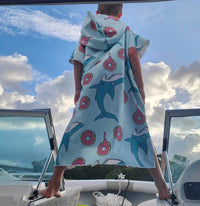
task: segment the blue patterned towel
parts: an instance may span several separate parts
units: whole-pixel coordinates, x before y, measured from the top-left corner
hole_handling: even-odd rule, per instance
[[[73,165],[115,164],[139,167],[154,168],[154,161],[153,148],[146,121],[144,104],[133,76],[131,70],[127,53],[129,47],[135,47],[141,58],[149,44],[149,41],[133,33],[128,26],[117,18],[105,15],[93,15],[89,12],[83,23],[80,40],[72,55],[70,61],[72,64],[74,60],[81,62],[84,66],[82,80],[82,89],[79,100],[74,110],[73,116],[67,127],[60,145],[56,161],[56,165],[68,166]]]

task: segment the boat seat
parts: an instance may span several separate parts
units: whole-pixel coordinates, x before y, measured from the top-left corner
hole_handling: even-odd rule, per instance
[[[191,205],[191,206],[195,205],[200,205],[200,198],[199,194],[200,186],[200,177],[199,173],[200,169],[200,160],[197,160],[189,165],[183,172],[176,184],[175,188],[175,192],[179,200],[182,204],[180,205]],[[186,185],[188,185],[190,192],[192,196],[186,197],[188,192],[184,192],[188,189],[185,189]],[[197,198],[195,198],[195,193],[197,193]]]

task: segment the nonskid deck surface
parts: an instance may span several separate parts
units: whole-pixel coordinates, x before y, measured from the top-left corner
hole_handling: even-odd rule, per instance
[[[81,205],[96,206],[96,201],[92,194],[94,191],[98,191],[102,193],[105,197],[108,193],[117,194],[121,191],[119,195],[124,197],[134,205],[132,206],[136,206],[146,201],[157,198],[156,197],[156,193],[157,191],[153,182],[141,181],[135,181],[131,180],[130,183],[128,180],[76,180],[72,180],[68,181],[65,181],[66,188],[67,187],[80,186],[82,187],[80,197],[77,203]],[[127,189],[128,181],[129,185]]]
[[[138,192],[132,192],[128,191],[126,194],[125,198],[133,204],[133,206],[137,206],[142,203],[149,200],[154,199],[155,199],[155,194],[151,194]],[[96,206],[95,197],[94,199],[93,194],[92,196],[93,191],[89,192],[81,192],[80,197],[78,203],[80,205]],[[107,193],[112,193],[117,194],[118,191],[99,191],[101,192],[105,195],[109,194]],[[119,195],[123,196],[124,195],[123,192]]]

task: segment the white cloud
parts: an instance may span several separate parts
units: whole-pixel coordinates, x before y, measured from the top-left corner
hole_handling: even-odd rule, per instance
[[[50,108],[53,114],[54,124],[57,131],[57,136],[61,137],[67,123],[71,117],[72,113],[71,111],[74,106],[73,100],[74,86],[74,82],[73,71],[66,71],[60,76],[52,80],[46,75],[36,70],[35,71],[29,63],[28,65],[28,58],[19,54],[7,56],[0,56],[0,108],[5,109],[25,109],[46,108]],[[35,85],[35,95],[26,94],[24,91],[24,86],[21,82],[27,82],[31,84]],[[28,128],[32,125],[24,125]]]
[[[159,62],[161,63],[148,63],[144,64],[142,68],[143,72],[143,77],[145,86],[146,100],[146,106],[147,114],[151,120],[155,120],[156,118],[159,122],[160,121],[164,112],[163,109],[162,101],[166,101],[169,100],[175,96],[175,90],[173,86],[169,80],[169,78],[171,70],[169,66],[168,66],[163,62]]]
[[[4,90],[0,84],[0,95],[2,95],[4,91]]]
[[[52,10],[54,14],[64,17],[63,16],[67,17],[65,16],[67,16],[66,13],[63,12],[58,9],[54,8]]]
[[[0,108],[12,109],[16,108],[17,109],[26,108],[26,109],[30,108],[34,106],[35,97],[31,95],[28,95],[22,94],[18,92],[4,92],[4,93],[0,95]]]
[[[0,108],[21,109],[46,108],[51,108],[54,124],[56,130],[57,138],[61,138],[66,126],[72,115],[72,109],[74,106],[73,100],[74,88],[74,80],[73,71],[66,71],[61,75],[53,79],[48,78],[46,75],[36,71],[29,65],[27,57],[18,54],[11,56],[3,57],[0,59],[1,69],[5,73],[1,76],[0,89]],[[142,68],[146,94],[146,113],[149,126],[153,141],[157,145],[161,145],[163,134],[165,109],[195,108],[200,106],[200,81],[199,83],[200,75],[200,61],[197,61],[186,67],[180,67],[175,73],[171,74],[171,68],[163,62],[157,63],[145,63]],[[7,91],[6,88],[14,88],[15,85],[23,89],[21,82],[24,81],[32,81],[35,86],[36,95],[31,95],[18,91]],[[5,65],[11,65],[11,69],[13,76],[15,72],[17,76],[12,79],[6,76]],[[15,65],[19,72],[20,71],[18,75],[15,70],[14,71]],[[24,74],[22,77],[21,73]]]
[[[192,153],[199,153],[200,151],[200,143],[199,143],[193,148]]]
[[[62,74],[64,75],[59,76],[53,80],[48,81],[42,84],[36,86],[36,93],[37,91],[36,99],[37,103],[42,107],[50,107],[52,111],[53,115],[54,123],[57,135],[57,136],[61,138],[68,121],[69,121],[72,115],[71,109],[74,107],[73,97],[74,91],[74,80],[73,71],[66,71]]]
[[[199,153],[200,151],[198,146],[200,143],[200,138],[199,134],[189,134],[184,136],[184,138],[180,138],[179,134],[177,135],[173,135],[170,139],[170,143],[169,152],[170,150],[169,154],[173,157],[174,154],[178,154],[183,156],[188,157],[189,160],[192,161],[199,159]]]
[[[149,107],[153,107],[159,105],[161,100],[167,100],[172,98],[175,94],[175,90],[174,90],[170,81],[168,81],[169,79],[170,74],[171,70],[169,66],[168,66],[163,62],[161,62],[156,64],[154,63],[148,63],[144,64],[143,69],[143,76],[145,84],[145,90],[147,97],[147,103]],[[149,109],[150,111],[152,110],[150,109]]]
[[[15,33],[12,29],[7,27],[8,26],[4,26],[0,25],[0,33],[4,32],[8,33],[12,35],[16,34]],[[1,18],[0,20],[1,22]]]
[[[15,91],[21,89],[21,84],[22,82],[26,82],[32,80],[32,66],[28,64],[28,60],[26,56],[23,56],[19,54],[13,54],[15,55],[5,56],[0,56],[0,81],[1,87],[2,85],[4,89],[14,89]]]
[[[29,86],[34,85],[34,87],[36,83],[41,83],[50,79],[47,75],[32,68],[32,67],[28,62],[28,58],[25,56],[15,53],[17,54],[6,56],[0,56],[0,108],[4,108],[11,109],[15,108],[18,109],[25,109],[23,108],[29,109],[41,107],[35,101],[35,96],[33,95],[28,94],[29,91],[27,90],[25,85],[22,83],[25,83],[29,85]]]
[[[31,103],[34,101],[34,97],[30,95],[26,95],[24,94],[25,90],[22,86],[22,82],[28,82],[32,80],[32,67],[29,63],[28,65],[28,60],[26,56],[23,56],[19,54],[13,54],[15,55],[5,56],[0,56],[0,107],[3,108],[18,108],[18,106],[16,105],[27,103]]]
[[[44,73],[34,69],[32,69],[33,81],[35,81],[39,83],[46,82],[46,81],[50,81],[51,79],[48,75]]]
[[[176,72],[172,74],[169,66],[162,62],[158,63],[147,63],[143,65],[143,75],[145,87],[146,97],[146,113],[151,135],[152,135],[154,144],[160,148],[162,141],[164,125],[164,117],[166,109],[183,109],[200,108],[200,61],[195,61],[190,65],[186,67],[180,67]],[[184,125],[187,124],[187,129],[190,125],[186,123]],[[195,126],[194,124],[191,126]]]
[[[59,97],[61,100],[62,98],[60,97],[67,96],[72,96],[74,91],[74,83],[73,72],[71,71],[66,71],[62,74],[64,75],[59,76],[56,78],[52,80],[45,82],[42,84],[36,86],[37,97],[37,101],[42,103],[48,104],[52,102],[53,101],[57,101],[55,100]]]
[[[26,10],[19,9],[13,8],[0,8],[0,25],[3,29],[3,31],[11,33],[15,33],[24,35],[28,34],[30,35],[34,32],[43,36],[49,37],[53,37],[69,41],[76,41],[79,39],[80,33],[81,25],[75,25],[67,21],[69,20],[56,18],[54,17],[37,10],[26,9]]]
[[[0,164],[2,165],[13,166],[13,167],[18,166],[17,163],[17,162],[6,160],[0,160]]]
[[[186,133],[194,134],[198,134],[198,133],[200,130],[200,118],[198,116],[194,117],[190,117],[190,116],[188,117],[176,118],[172,118],[171,121],[172,132],[175,134],[177,133],[188,134]]]
[[[188,99],[184,102],[178,107],[183,109],[186,108],[199,108],[200,106],[200,65],[200,61],[196,61],[186,67],[184,66],[180,67],[175,73],[171,75],[170,80],[174,87],[179,88],[183,93],[183,95],[187,95]]]
[[[35,136],[34,141],[35,139],[34,146],[38,146],[44,143],[46,138],[40,137],[36,137]]]
[[[187,67],[183,66],[178,69],[171,77],[171,79],[174,83],[174,84],[179,86],[181,88],[186,89],[190,91],[194,91],[200,86],[199,81],[200,83],[200,61],[195,61]]]
[[[75,13],[69,12],[69,16],[72,20],[74,18],[79,18],[80,16],[80,14],[79,13]]]
[[[44,121],[40,121],[40,119],[34,118],[36,119],[32,119],[24,117],[9,117],[7,118],[1,119],[0,124],[0,130],[8,131],[15,130],[42,130],[46,129],[46,125],[45,125]]]

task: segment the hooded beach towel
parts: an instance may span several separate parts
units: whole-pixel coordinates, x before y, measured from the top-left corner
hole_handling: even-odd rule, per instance
[[[141,58],[149,44],[149,41],[133,33],[128,26],[117,18],[105,15],[93,15],[89,12],[83,23],[80,40],[70,59],[71,64],[75,60],[81,62],[84,66],[82,80],[82,88],[79,100],[74,110],[73,116],[68,125],[62,139],[57,156],[56,165],[68,166],[77,165],[113,164],[149,168],[154,168],[154,159],[153,148],[145,116],[145,111],[144,104],[133,76],[128,57],[128,48],[135,47]]]

